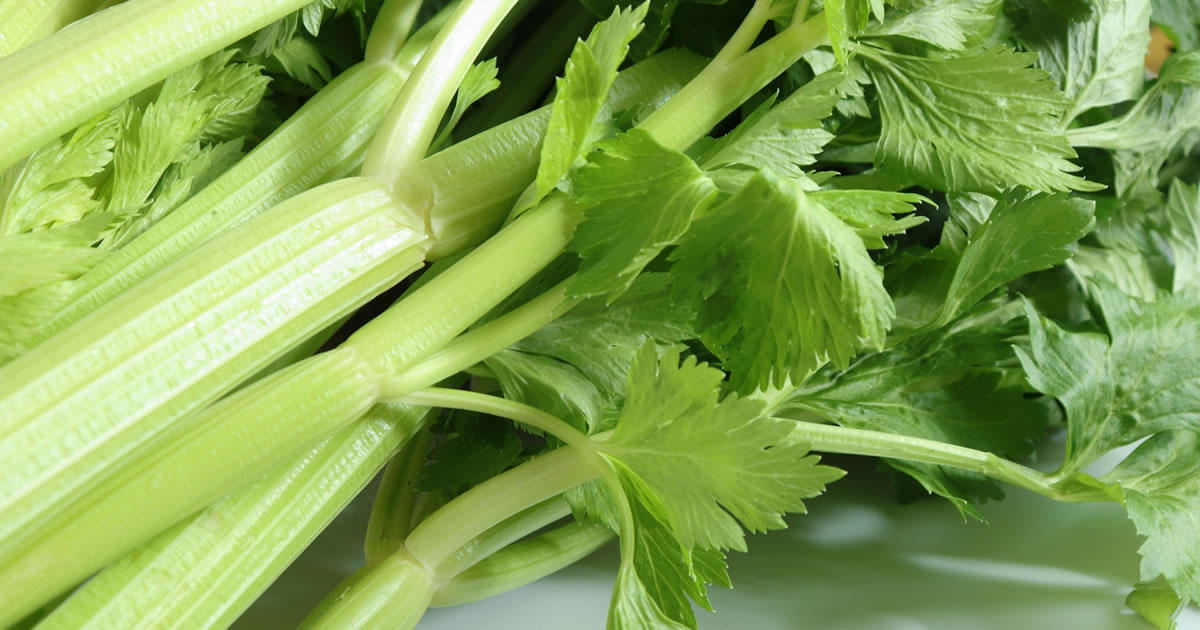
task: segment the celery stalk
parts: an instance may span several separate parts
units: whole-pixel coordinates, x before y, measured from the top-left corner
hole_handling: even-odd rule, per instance
[[[0,140],[0,169],[7,168],[40,146],[166,77],[307,4],[310,0],[270,0],[248,3],[238,0],[130,0],[76,22],[46,39],[0,59]]]
[[[213,630],[227,627],[275,578],[362,488],[395,450],[432,416],[426,409],[383,405],[373,408],[365,420],[330,438],[295,462],[267,476],[165,532],[95,576],[38,626],[39,630],[76,630],[132,627],[189,630]]]
[[[10,558],[65,504],[85,497],[120,460],[151,448],[173,423],[216,399],[285,351],[422,265],[426,239],[420,225],[413,225],[385,191],[371,179],[349,179],[307,193],[213,241],[211,247],[180,260],[170,273],[156,276],[89,318],[0,369],[0,457],[17,472],[0,478],[0,558]],[[129,391],[152,391],[154,396],[129,395]]]
[[[71,23],[88,15],[100,7],[103,0],[0,0],[0,57],[6,56],[48,36]]]

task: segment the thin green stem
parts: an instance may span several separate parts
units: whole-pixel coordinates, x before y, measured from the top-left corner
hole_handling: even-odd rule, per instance
[[[530,539],[515,543],[495,553],[436,589],[430,607],[444,607],[464,604],[501,594],[547,576],[584,558],[612,540],[615,533],[601,525],[571,522]]]
[[[807,422],[795,422],[792,436],[808,445],[815,451],[902,459],[968,470],[1017,486],[1058,501],[1075,502],[1113,501],[1112,497],[1098,488],[1085,488],[1079,485],[1063,486],[1047,475],[990,453],[937,441],[888,433]]]
[[[723,62],[713,62],[666,104],[648,116],[638,126],[647,131],[662,145],[683,151],[702,137],[727,115],[743,103],[746,99],[796,62],[801,56],[827,41],[825,14],[821,12],[802,24],[791,26],[760,45],[736,58]]]
[[[744,19],[731,37],[722,47],[712,61],[719,64],[727,63],[746,53],[753,45],[755,41],[770,18],[770,12],[774,0],[756,0]]]
[[[378,13],[367,40],[365,48],[364,60],[383,62],[392,61],[405,43],[416,21],[422,4],[421,0],[385,0]]]
[[[415,524],[412,517],[417,498],[420,474],[426,464],[433,435],[427,424],[389,461],[385,469],[373,504],[364,541],[364,555],[368,564],[376,562],[399,549]]]
[[[427,153],[444,113],[465,74],[491,35],[517,0],[467,0],[458,8],[438,35],[406,83],[392,108],[388,113],[367,152],[362,173],[390,181],[407,166],[419,162]]]
[[[385,380],[380,389],[380,399],[414,405],[433,406],[473,411],[506,418],[552,435],[584,454],[595,454],[596,450],[590,438],[569,424],[553,415],[531,406],[495,396],[462,390],[432,387],[413,392],[399,391],[392,389],[390,380]]]
[[[595,478],[605,467],[592,457],[583,456],[576,448],[560,448],[529,460],[468,490],[430,515],[415,528],[405,544],[405,550],[424,566],[439,572],[444,564],[452,559],[457,552],[500,522],[530,507],[552,498],[575,486]]]
[[[799,0],[796,5],[793,12],[792,21],[793,24],[798,24],[802,22],[806,19],[810,5],[810,0]]]
[[[465,545],[438,567],[438,581],[443,583],[454,578],[500,550],[521,539],[572,514],[570,505],[560,496],[556,496],[519,512],[492,527]]]
[[[460,336],[441,350],[404,372],[388,380],[389,395],[398,395],[428,387],[454,374],[467,369],[549,324],[577,304],[581,300],[568,298],[566,292],[567,279],[531,301],[498,318]]]

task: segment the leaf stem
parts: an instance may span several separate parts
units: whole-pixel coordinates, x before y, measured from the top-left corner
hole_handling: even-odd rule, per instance
[[[388,381],[388,391],[394,395],[418,390],[432,385],[458,372],[465,370],[542,328],[579,303],[580,299],[569,299],[566,294],[567,279],[520,307],[457,338],[441,350]]]
[[[418,16],[422,4],[421,0],[385,0],[378,13],[367,40],[364,58],[370,62],[380,61],[385,62],[391,61],[405,44]],[[444,11],[438,15],[447,15]]]
[[[1057,483],[1049,476],[991,453],[931,440],[888,433],[801,421],[797,421],[792,434],[794,438],[808,444],[813,451],[902,459],[968,470],[1023,488],[1052,499],[1065,502],[1082,502],[1113,501],[1112,497],[1098,488],[1086,488],[1080,485],[1063,485]]]
[[[455,11],[403,87],[399,96],[384,120],[374,140],[368,149],[362,173],[389,181],[409,165],[419,162],[427,153],[445,111],[464,76],[493,32],[518,0],[467,0]]]
[[[581,456],[576,448],[559,448],[530,460],[472,488],[431,514],[414,529],[405,543],[405,549],[425,567],[438,571],[464,547],[499,523],[526,509],[552,498],[573,487],[594,478],[600,471],[592,458]]]

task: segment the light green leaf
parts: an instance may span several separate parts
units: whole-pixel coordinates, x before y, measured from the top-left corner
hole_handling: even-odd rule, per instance
[[[710,609],[705,592],[705,585],[691,565],[689,555],[666,525],[667,516],[661,499],[621,462],[612,462],[621,484],[622,499],[631,515],[633,530],[623,532],[622,560],[611,601],[607,628],[614,630],[695,629],[696,620],[687,595],[692,594],[698,603]]]
[[[1200,17],[1192,0],[1152,0],[1152,20],[1168,33],[1180,51],[1190,51],[1200,48]]]
[[[1157,82],[1122,116],[1098,125],[1073,129],[1068,132],[1068,138],[1074,146],[1098,147],[1112,151],[1116,175],[1116,191],[1122,197],[1157,199],[1158,172],[1167,160],[1190,150],[1200,137],[1200,50],[1171,56],[1162,68]]]
[[[103,215],[93,215],[88,219],[53,229],[0,236],[0,268],[5,270],[0,277],[0,298],[12,296],[59,281],[74,278],[93,267],[106,256],[108,252],[92,247],[108,218]]]
[[[582,296],[610,295],[610,301],[626,289],[643,268],[667,246],[675,243],[687,230],[695,213],[708,206],[717,194],[716,185],[685,155],[658,145],[649,134],[636,128],[599,144],[588,165],[576,170],[571,177],[571,197],[585,207],[584,220],[576,229],[568,248],[582,257],[579,274],[568,288],[571,295]]]
[[[435,152],[450,140],[452,132],[470,106],[501,86],[497,78],[498,70],[495,57],[475,64],[468,70],[460,84],[453,109],[449,118],[431,145],[430,153]]]
[[[882,283],[882,273],[869,256],[860,236],[831,212],[789,182],[764,171],[754,175],[742,190],[698,220],[671,256],[677,292],[703,298],[697,323],[703,342],[721,358],[735,391],[746,392],[791,378],[797,381],[829,360],[843,368],[863,346],[881,346],[895,309]]]
[[[865,36],[898,36],[931,44],[945,50],[964,50],[983,41],[994,29],[1003,3],[999,0],[928,0],[915,3],[908,11],[889,12],[888,19],[866,30]]]
[[[866,28],[871,15],[871,3],[867,0],[827,0],[824,4],[830,42],[839,65],[845,66],[852,50],[851,40]]]
[[[834,105],[840,100],[839,85],[846,80],[842,72],[828,72],[807,83],[782,102],[775,104],[774,97],[769,98],[731,132],[721,138],[696,160],[706,171],[736,164],[757,169],[770,167],[782,175],[797,176],[804,174],[803,167],[815,163],[815,157],[834,136],[821,127],[821,121],[830,116]]]
[[[611,16],[595,26],[586,40],[578,41],[568,60],[564,76],[556,80],[556,91],[546,135],[543,142],[537,176],[534,183],[517,202],[514,214],[534,205],[553,189],[588,148],[590,134],[605,106],[609,89],[629,49],[629,44],[641,30],[650,3],[644,2],[636,8],[624,9],[614,8]]]
[[[1173,291],[1177,293],[1186,290],[1200,290],[1200,190],[1179,180],[1173,180],[1166,206],[1167,230],[1165,237],[1171,248],[1174,265],[1173,274]]]
[[[1085,110],[1137,98],[1141,93],[1144,80],[1144,62],[1150,39],[1149,24],[1151,7],[1149,0],[1093,0],[1082,17],[1053,2],[1034,0],[1022,3],[1028,15],[1019,29],[1021,39],[1030,49],[1039,53],[1038,66],[1047,69],[1057,81],[1071,104],[1062,121],[1064,126]]]
[[[667,345],[694,337],[690,324],[695,313],[686,305],[674,302],[668,274],[646,273],[638,277],[624,294],[609,306],[602,297],[586,301],[538,331],[485,361],[495,370],[506,397],[531,404],[571,422],[577,427],[590,433],[600,430],[606,412],[616,411],[624,397],[627,378],[638,349],[651,339]]]
[[[1200,600],[1200,435],[1193,430],[1175,430],[1157,434],[1143,443],[1109,474],[1104,477],[1103,481],[1119,484],[1123,490],[1125,506],[1139,533],[1148,538],[1139,551],[1143,557],[1141,571],[1143,580],[1151,580],[1162,575],[1178,597],[1184,600]]]
[[[667,351],[660,361],[653,345],[648,343],[639,353],[630,374],[626,400],[614,431],[598,445],[604,457],[620,461],[662,499],[667,525],[684,549],[745,549],[743,530],[762,531],[784,528],[783,513],[805,511],[803,500],[821,493],[825,485],[841,477],[841,471],[819,464],[806,445],[790,442],[791,423],[762,416],[763,402],[734,396],[718,401],[723,372],[688,358],[680,364],[678,350]]]
[[[0,234],[15,234],[75,221],[98,209],[101,205],[95,198],[95,189],[87,179],[105,169],[112,160],[112,149],[119,133],[120,111],[119,107],[80,126],[69,136],[53,141],[33,154],[24,162],[11,168],[0,176]]]
[[[876,151],[876,165],[899,172],[917,183],[936,190],[981,192],[996,194],[1020,185],[1038,191],[1094,190],[1101,187],[1069,174],[1080,169],[1068,160],[1076,156],[1058,125],[1069,103],[1043,70],[1030,68],[1037,56],[998,47],[975,53],[941,57],[914,57],[863,45],[860,54],[867,62],[878,90],[883,130]]]
[[[994,290],[1024,275],[1063,263],[1071,256],[1071,246],[1090,231],[1093,225],[1094,202],[1060,195],[1036,195],[1023,200],[1008,199],[1000,203],[971,237],[959,261],[947,292],[943,309],[931,326],[941,327],[958,317]]]
[[[1176,594],[1164,577],[1160,576],[1150,581],[1138,583],[1126,598],[1126,605],[1160,630],[1174,630],[1176,618],[1182,611],[1187,602]]]
[[[926,217],[911,214],[915,205],[923,202],[932,203],[917,194],[871,190],[827,189],[810,193],[809,197],[827,209],[856,231],[868,249],[881,249],[887,246],[882,237],[904,233],[907,229],[927,222]],[[908,215],[899,218],[895,215]]]
[[[1031,349],[1017,349],[1032,386],[1059,399],[1066,410],[1068,422],[1067,458],[1059,474],[1064,476],[1075,473],[1102,454],[1155,433],[1179,429],[1200,430],[1200,303],[1195,295],[1183,292],[1150,303],[1128,296],[1104,281],[1089,287],[1102,312],[1107,334],[1068,332],[1027,308],[1030,324]]]

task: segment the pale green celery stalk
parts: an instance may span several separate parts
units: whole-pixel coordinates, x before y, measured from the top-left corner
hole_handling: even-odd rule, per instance
[[[101,0],[0,0],[0,57],[6,56],[24,47],[49,36],[67,25],[88,15],[97,10],[101,4]]]
[[[163,219],[72,283],[76,297],[38,330],[40,340],[52,336],[203,243],[296,194],[320,184],[350,175],[360,166],[367,147],[385,113],[400,91],[402,84],[450,13],[444,10],[397,49],[392,51],[400,37],[388,29],[374,31],[367,45],[377,54],[388,54],[357,64],[340,74],[243,159]],[[395,13],[403,14],[413,2],[391,0],[380,12],[385,21]]]
[[[437,588],[430,603],[430,607],[447,607],[470,603],[504,593],[552,574],[586,557],[614,539],[615,534],[605,526],[573,522],[558,527],[541,535],[515,543],[482,560]]]
[[[441,117],[451,102],[463,78],[487,42],[487,37],[463,37],[459,29],[491,35],[518,0],[471,0],[463,3],[450,19],[448,25],[435,38],[425,59],[414,71],[386,116],[367,152],[363,167],[363,174],[388,179],[402,173],[405,167],[415,164],[424,158],[437,132]]]
[[[27,497],[32,511],[44,513],[45,521],[33,514],[0,518],[28,542],[0,540],[5,557],[0,564],[0,591],[11,595],[12,605],[0,613],[19,616],[182,518],[287,461],[358,418],[376,401],[380,375],[405,356],[414,360],[446,343],[561,253],[574,226],[575,214],[561,210],[562,199],[510,227],[464,258],[466,270],[454,268],[420,288],[421,300],[430,310],[405,306],[391,309],[392,319],[369,323],[339,349],[289,367],[192,416],[157,443],[130,435],[131,446],[154,447],[154,457],[139,457],[103,468],[112,478],[76,481],[75,486],[92,486],[85,501],[67,502]],[[70,388],[58,389],[57,371],[83,370],[104,371],[90,360],[65,361],[75,343],[86,347],[93,320],[106,329],[122,324],[135,328],[137,313],[155,308],[168,313],[174,311],[148,288],[184,282],[173,271],[155,276],[1,370],[0,390],[17,384],[23,366],[44,361],[52,372],[43,380],[39,407]],[[624,74],[623,98],[651,98],[681,83],[669,64],[638,64],[644,71]],[[211,242],[184,259],[207,266],[223,240],[234,239],[267,220],[285,224],[277,228],[300,228],[271,211]],[[83,436],[72,436],[72,440],[40,459],[46,465],[61,464],[75,470],[91,470],[84,464],[99,457],[94,449],[72,451]],[[159,362],[150,360],[132,373],[153,381],[168,376]],[[96,397],[124,398],[115,388],[128,385],[118,380],[111,390],[89,387]],[[508,155],[496,146],[477,160],[463,154],[462,163],[487,163],[487,158]],[[527,184],[526,180],[508,182],[508,205]],[[447,161],[460,144],[429,158]],[[24,404],[5,395],[0,404],[20,408]],[[144,337],[137,334],[118,345],[123,348]],[[472,140],[486,145],[492,130]],[[197,328],[186,319],[179,335]],[[7,442],[6,431],[0,430],[0,448]],[[151,402],[178,404],[165,396]],[[12,480],[13,487],[23,487],[25,482]],[[192,269],[181,261],[175,268]],[[239,278],[253,277],[243,269]],[[262,237],[251,233],[242,240]]]
[[[437,567],[437,572],[440,582],[444,582],[470,569],[484,559],[531,534],[567,517],[572,515],[571,507],[562,496],[556,496],[531,506],[505,519],[462,546],[450,557]]]
[[[378,561],[396,551],[415,525],[414,511],[419,493],[418,483],[419,473],[426,464],[433,435],[427,428],[403,447],[400,452],[386,464],[373,504],[364,541],[364,556],[368,564]]]
[[[447,577],[441,565],[453,559],[456,552],[487,532],[493,525],[557,496],[567,489],[596,477],[598,463],[568,446],[534,458],[467,491],[438,510],[414,529],[403,548],[388,557],[357,572],[328,596],[301,626],[307,630],[349,630],[357,628],[412,627],[428,607],[439,585]],[[420,591],[421,598],[412,597],[411,591]],[[395,625],[397,618],[404,620],[405,625]]]
[[[0,591],[15,602],[0,611],[0,624],[69,585],[71,580],[39,592],[35,576],[51,569],[10,565],[61,526],[74,521],[73,513],[102,498],[96,488],[125,467],[144,465],[144,457],[189,414],[206,406],[294,346],[423,265],[427,235],[376,181],[361,178],[345,180],[302,194],[183,258],[166,273],[156,275],[93,314],[0,369],[0,459],[10,469],[0,480],[0,564],[4,568]],[[22,570],[33,570],[34,576],[22,577]],[[153,396],[130,394],[143,391],[155,392]]]
[[[366,484],[394,452],[434,415],[424,408],[377,405],[363,421],[330,438],[292,464],[213,504],[196,516],[174,526],[92,578],[36,628],[40,630],[105,630],[111,628],[214,630],[228,627],[267,587]]]
[[[6,169],[39,147],[168,76],[307,4],[311,0],[262,0],[254,3],[241,0],[130,0],[75,22],[53,35],[0,59],[0,170]]]

